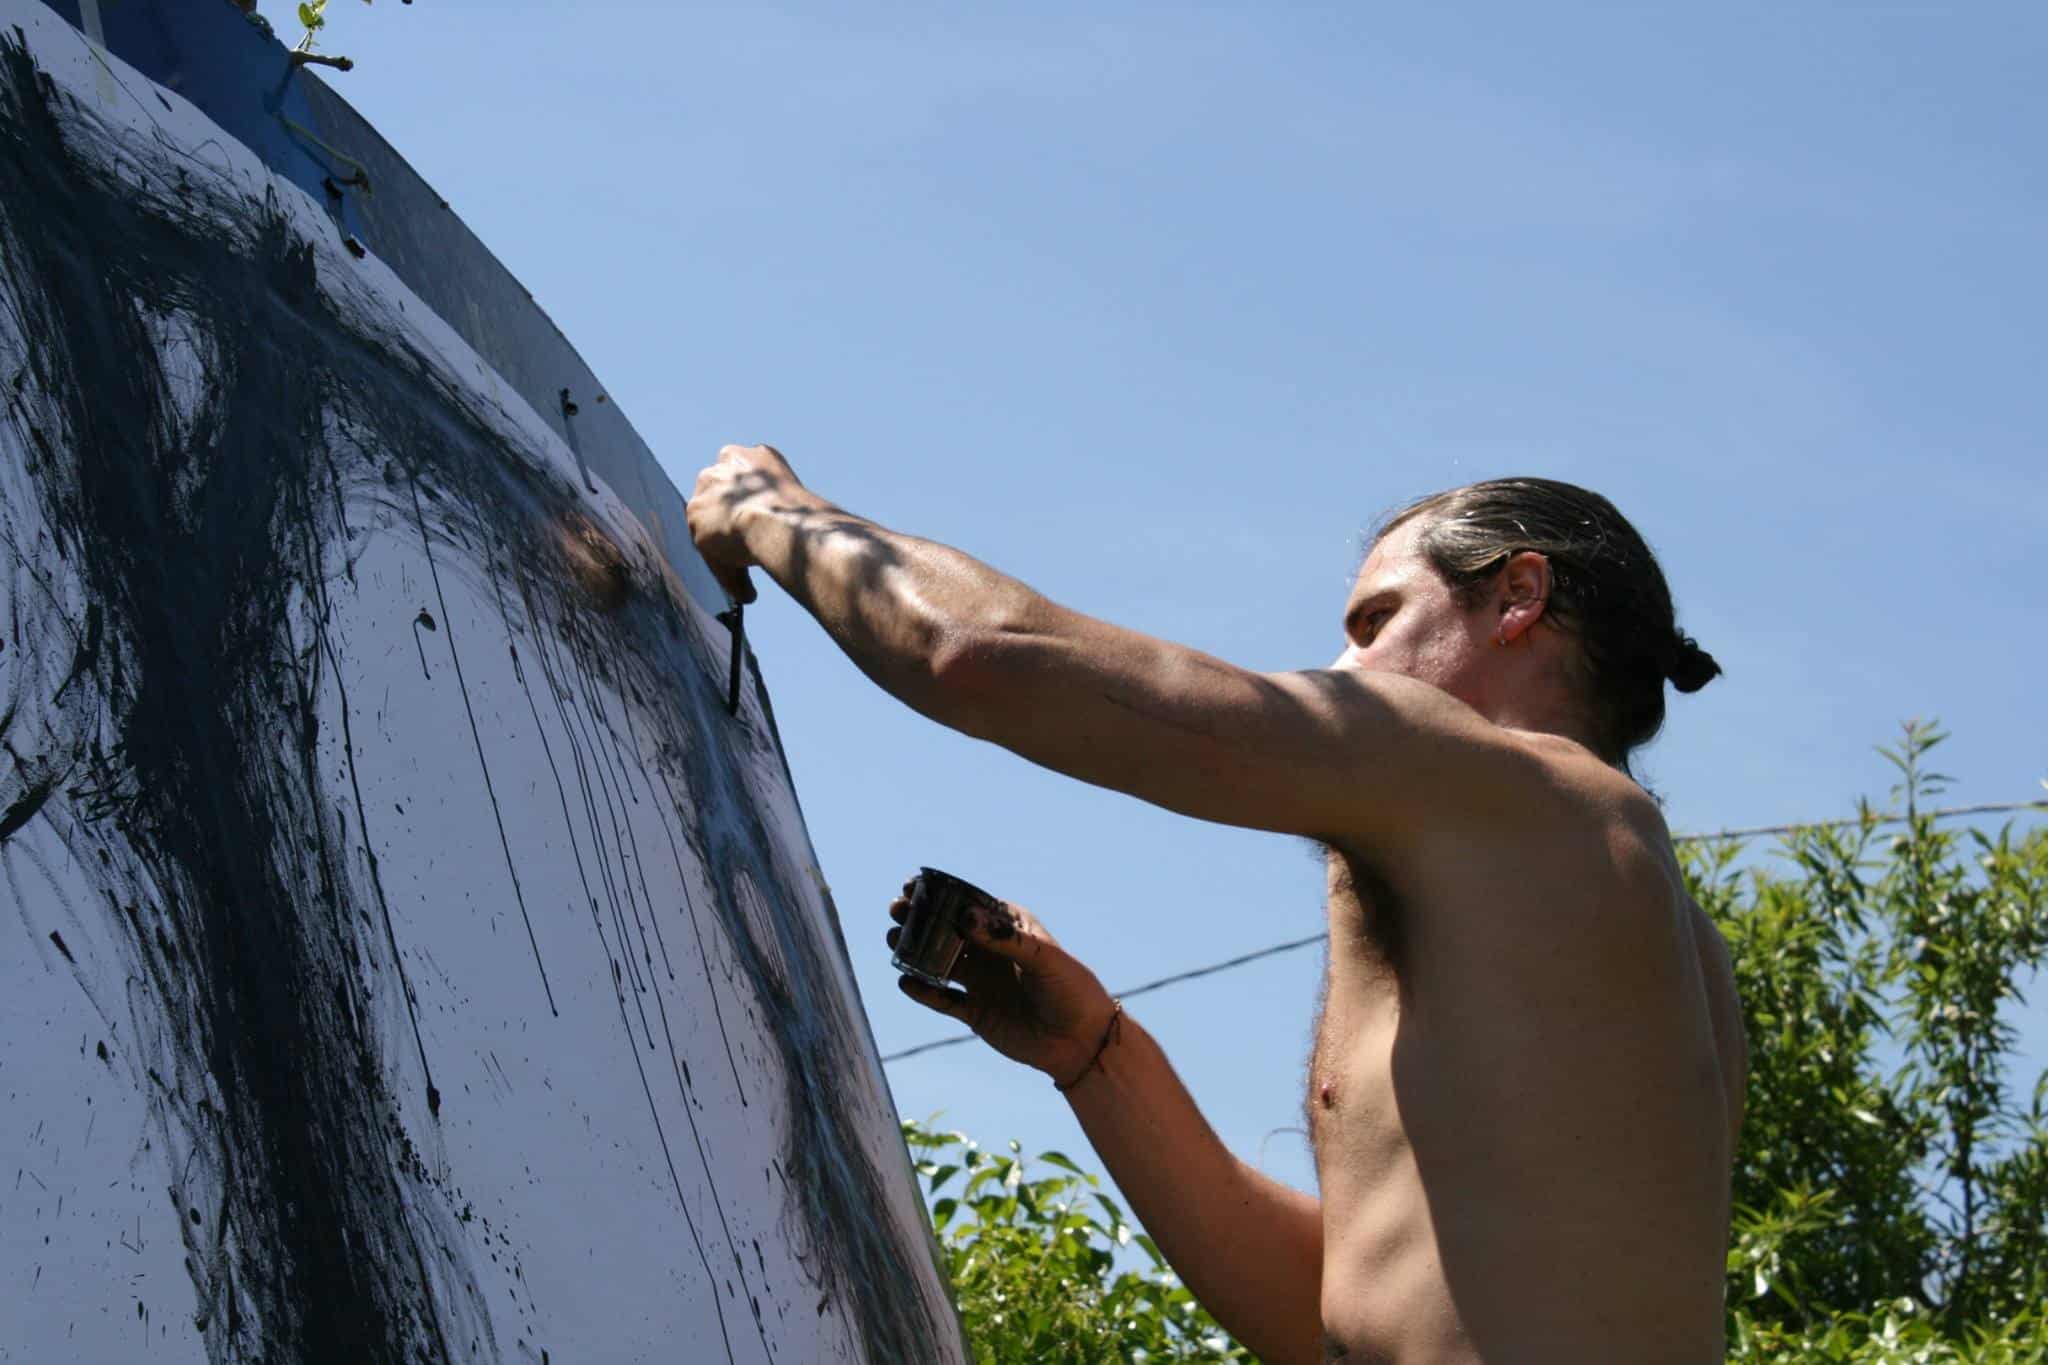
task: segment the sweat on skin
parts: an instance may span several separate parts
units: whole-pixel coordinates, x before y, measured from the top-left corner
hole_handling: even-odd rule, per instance
[[[1069,610],[957,550],[878,526],[816,495],[773,448],[727,446],[699,477],[688,510],[694,542],[736,600],[751,600],[754,568],[790,592],[873,681],[929,718],[1072,776],[1204,820],[1309,837],[1328,849],[1331,955],[1308,1096],[1320,1196],[1279,1186],[1231,1155],[1180,1083],[1159,1044],[1029,912],[1014,905],[970,918],[951,990],[904,980],[911,998],[969,1025],[1000,1054],[1053,1077],[1124,1195],[1183,1280],[1222,1324],[1266,1361],[1719,1361],[1731,1158],[1741,1119],[1746,1053],[1725,944],[1685,891],[1658,806],[1626,773],[1626,752],[1662,722],[1664,681],[1693,691],[1718,669],[1672,622],[1668,590],[1639,536],[1596,494],[1536,479],[1475,486],[1417,506],[1380,536],[1342,608],[1344,650],[1327,668],[1263,674]],[[1482,528],[1512,499],[1601,519],[1639,555],[1595,561],[1508,544],[1489,559]]]

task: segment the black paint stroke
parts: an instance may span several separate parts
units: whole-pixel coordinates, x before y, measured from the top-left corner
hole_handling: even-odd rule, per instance
[[[27,784],[22,792],[0,815],[0,842],[4,840],[28,824],[39,812],[52,793],[55,779],[45,775],[39,780]]]
[[[851,1009],[836,937],[811,918],[801,856],[763,814],[755,788],[777,755],[726,715],[712,646],[658,564],[614,562],[593,581],[562,529],[584,525],[579,490],[507,440],[403,338],[337,306],[279,205],[242,197],[173,145],[110,129],[36,70],[20,32],[0,45],[0,296],[28,350],[0,383],[47,524],[87,590],[83,622],[48,592],[39,629],[67,631],[77,646],[70,678],[40,708],[39,746],[0,778],[0,834],[13,835],[61,799],[76,860],[94,873],[158,1053],[146,1064],[153,1105],[179,1158],[172,1187],[213,1361],[406,1362],[498,1357],[461,1220],[406,1136],[375,1021],[376,974],[388,970],[415,1011],[359,791],[327,791],[321,765],[323,696],[337,693],[344,751],[354,750],[325,576],[351,572],[349,509],[416,521],[439,587],[443,570],[480,580],[525,610],[504,620],[515,662],[540,661],[571,764],[561,770],[529,689],[530,711],[555,776],[594,928],[652,971],[663,915],[688,917],[737,1087],[741,1079],[697,912],[712,916],[756,1007],[749,1012],[790,1125],[778,1158],[785,1229],[821,1302],[836,1302],[871,1360],[920,1360],[957,1352],[957,1325],[933,1318],[931,1253],[890,1216],[904,1192],[868,1155],[866,1138],[894,1127],[869,1078],[865,1028]],[[645,800],[709,875],[707,905],[657,906],[648,891],[630,811]],[[725,1215],[725,1200],[769,1197],[720,1187],[716,1174],[756,1155],[709,1152],[696,1131],[691,1081],[670,1035],[665,1041],[737,1284],[713,1296],[746,1301],[767,1351],[761,1299]],[[174,314],[213,344],[197,406],[179,410],[151,325]],[[623,1037],[640,1066],[626,995],[655,1047],[642,995],[660,987],[617,975]],[[671,1160],[672,1181],[707,1276],[713,1259]],[[11,572],[36,577],[39,548],[8,544]],[[440,1108],[414,1013],[414,1034],[429,1111]],[[519,545],[501,569],[475,547]],[[11,697],[0,740],[22,735]],[[374,469],[364,451],[397,452]]]
[[[417,477],[409,480],[408,489],[415,518],[443,619],[448,620],[447,639],[487,796],[490,802],[516,899],[551,1015],[559,1015],[528,909],[488,765],[456,645],[454,625],[449,613],[421,502]],[[423,609],[419,619],[431,619]]]
[[[381,1068],[353,910],[365,897],[344,818],[322,792],[318,701],[327,681],[325,615],[304,610],[337,529],[327,503],[342,491],[324,452],[323,416],[351,382],[376,383],[378,369],[360,341],[338,333],[320,295],[311,247],[293,237],[275,204],[218,205],[169,153],[127,145],[36,71],[20,31],[0,45],[0,238],[14,329],[28,346],[9,419],[40,457],[33,472],[46,522],[106,624],[97,659],[80,656],[109,717],[105,734],[71,735],[83,798],[74,839],[101,838],[100,890],[127,942],[128,972],[155,1003],[161,1052],[146,1065],[153,1106],[189,1157],[172,1184],[212,1359],[407,1362],[493,1355],[489,1315],[463,1262],[465,1241],[408,1142]],[[179,406],[152,325],[173,315],[206,330],[217,350],[190,413]],[[419,402],[386,380],[383,402]]]

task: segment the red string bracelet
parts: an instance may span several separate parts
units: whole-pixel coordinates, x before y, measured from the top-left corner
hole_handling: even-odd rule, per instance
[[[1090,1059],[1071,1081],[1064,1083],[1055,1080],[1055,1090],[1061,1093],[1069,1092],[1099,1065],[1102,1056],[1108,1047],[1120,1034],[1120,1023],[1122,1015],[1122,1003],[1120,998],[1113,1001],[1113,1010],[1099,1043]]]

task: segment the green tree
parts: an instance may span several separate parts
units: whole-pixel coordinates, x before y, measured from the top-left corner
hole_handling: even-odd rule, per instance
[[[1781,847],[1789,873],[1759,864],[1738,868],[1739,847],[1723,843],[1687,850],[1693,892],[1729,938],[1752,1049],[1748,1112],[1734,1178],[1735,1221],[1728,1303],[1752,1322],[1801,1331],[1852,1313],[1884,1312],[1904,1303],[1951,1341],[2039,1306],[2048,1294],[2048,1073],[2022,1080],[2011,1075],[2020,989],[2048,956],[2048,830],[1985,832],[1942,822],[1930,809],[1949,781],[1927,763],[1944,736],[1936,726],[1908,723],[1897,746],[1881,750],[1900,775],[1888,812],[1863,804],[1847,826],[1798,830]]]
[[[965,1135],[906,1121],[902,1129],[927,1192],[934,1226],[977,1365],[1016,1365],[1020,1362],[1122,1365],[1126,1362],[1245,1361],[1252,1357],[1223,1331],[1174,1276],[1157,1247],[1101,1189],[1099,1179],[1056,1150],[1028,1159],[1014,1140],[1007,1155],[987,1153]],[[1149,1273],[1117,1268],[1117,1249],[1135,1248],[1150,1265]]]

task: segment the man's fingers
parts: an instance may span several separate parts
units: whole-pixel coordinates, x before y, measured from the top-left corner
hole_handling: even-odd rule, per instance
[[[714,570],[723,588],[732,600],[742,605],[751,604],[757,599],[758,594],[752,583],[748,570],[744,568],[733,568],[722,566],[714,566]]]
[[[727,444],[721,447],[718,456],[719,462],[736,464],[746,468],[755,468],[763,465],[794,476],[787,457],[777,448],[770,445],[757,443],[752,445]]]
[[[1047,950],[1058,951],[1057,947],[1029,913],[1005,903],[992,906],[975,905],[968,908],[959,927],[969,943],[1030,970]]]
[[[893,950],[897,947],[901,934],[901,927],[889,929],[885,936],[887,946]]]
[[[898,978],[899,989],[907,996],[928,1008],[964,1022],[969,1022],[974,1011],[973,1001],[965,993],[938,988],[908,975]]]
[[[889,903],[888,912],[891,919],[899,924],[903,922],[908,912],[910,903],[907,899],[899,898]]]
[[[732,562],[726,558],[727,549],[716,540],[708,542],[700,537],[703,533],[699,520],[692,519],[690,529],[700,554],[729,598],[743,605],[756,601],[757,594],[750,578],[748,565],[743,562]]]

